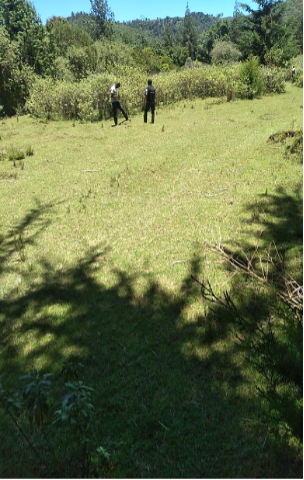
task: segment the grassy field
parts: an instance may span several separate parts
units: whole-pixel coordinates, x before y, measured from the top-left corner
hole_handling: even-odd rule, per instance
[[[301,477],[301,464],[295,444],[280,450],[274,448],[263,420],[265,408],[257,393],[255,372],[244,364],[231,335],[223,330],[211,335],[204,319],[204,311],[199,289],[191,279],[191,275],[209,280],[217,292],[229,289],[231,274],[209,246],[219,241],[231,249],[257,244],[262,248],[274,241],[284,251],[293,276],[300,278],[302,271],[302,226],[294,206],[302,192],[302,164],[285,154],[286,145],[266,140],[276,132],[298,129],[302,126],[303,104],[302,90],[289,85],[285,94],[248,101],[227,102],[216,99],[197,100],[157,109],[155,125],[144,124],[140,115],[114,129],[112,123],[44,122],[26,116],[2,120],[0,127],[0,253],[0,373],[6,373],[6,382],[12,386],[20,375],[31,369],[57,372],[61,358],[75,357],[85,365],[86,382],[95,388],[93,400],[96,409],[99,441],[109,452],[112,460],[107,476],[138,478],[208,478]],[[15,441],[14,433],[5,436],[0,432],[0,470],[2,477],[31,477],[38,474],[30,469],[29,455],[21,444]],[[21,160],[7,160],[7,153],[17,149],[34,152]]]

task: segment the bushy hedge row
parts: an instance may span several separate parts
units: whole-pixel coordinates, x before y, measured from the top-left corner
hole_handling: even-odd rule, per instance
[[[33,86],[28,100],[26,104],[26,111],[36,117],[52,119],[78,119],[88,121],[95,121],[109,118],[111,115],[110,88],[115,81],[121,81],[121,101],[129,115],[138,113],[143,109],[145,88],[147,84],[147,75],[139,70],[131,67],[124,67],[120,66],[117,78],[113,78],[109,73],[95,74],[79,82],[57,81],[39,78]],[[284,72],[278,69],[250,65],[246,63],[223,67],[213,66],[186,69],[179,71],[158,74],[153,77],[153,83],[157,92],[157,107],[186,99],[227,96],[227,101],[236,98],[251,98],[267,93],[280,93],[285,91],[285,77]]]

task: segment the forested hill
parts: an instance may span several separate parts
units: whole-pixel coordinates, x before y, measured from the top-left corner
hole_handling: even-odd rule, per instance
[[[126,40],[130,38],[139,37],[146,34],[150,39],[159,42],[163,39],[166,31],[171,30],[175,38],[184,22],[184,17],[168,17],[168,16],[163,19],[159,18],[152,20],[145,18],[137,19],[126,22],[114,22],[114,30],[118,37],[122,37]],[[200,34],[207,31],[221,19],[223,19],[221,15],[214,16],[200,12],[191,12],[190,14],[199,35]],[[66,19],[71,23],[75,23],[78,27],[83,28],[92,20],[89,14],[83,12],[73,13]],[[127,40],[126,43],[130,43]]]
[[[168,16],[164,19],[157,18],[156,20],[142,19],[138,19],[125,23],[133,28],[138,29],[143,29],[150,33],[153,37],[157,38],[161,38],[164,34],[166,27],[170,27],[174,35],[176,35],[184,20],[184,17],[172,17],[172,18]],[[191,12],[191,16],[193,19],[199,35],[200,34],[210,29],[212,25],[216,24],[221,17],[221,15],[214,16],[205,14],[200,12]]]

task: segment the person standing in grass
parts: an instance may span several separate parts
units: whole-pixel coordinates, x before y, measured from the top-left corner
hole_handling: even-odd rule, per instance
[[[144,119],[144,123],[147,123],[147,114],[150,109],[151,109],[151,123],[154,123],[155,107],[155,93],[156,95],[155,89],[152,85],[152,80],[148,78],[148,85],[145,91],[145,100]]]
[[[295,73],[296,75],[296,69],[294,65],[292,68],[292,83],[294,83]]]
[[[117,118],[117,109],[121,111],[125,118],[125,120],[128,120],[128,116],[121,105],[119,101],[120,95],[119,97],[118,90],[119,86],[120,88],[120,82],[118,82],[111,86],[111,100],[115,125],[116,127],[118,123]]]

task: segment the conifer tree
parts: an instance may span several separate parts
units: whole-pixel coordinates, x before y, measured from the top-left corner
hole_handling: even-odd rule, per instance
[[[187,2],[186,8],[185,15],[181,31],[181,46],[188,48],[189,54],[193,61],[196,59],[198,39],[198,32],[191,14],[190,9]]]
[[[96,40],[102,37],[112,37],[113,32],[112,24],[114,20],[114,15],[108,4],[107,0],[90,0],[91,6],[91,16],[93,17],[95,24],[95,31],[94,36]]]

